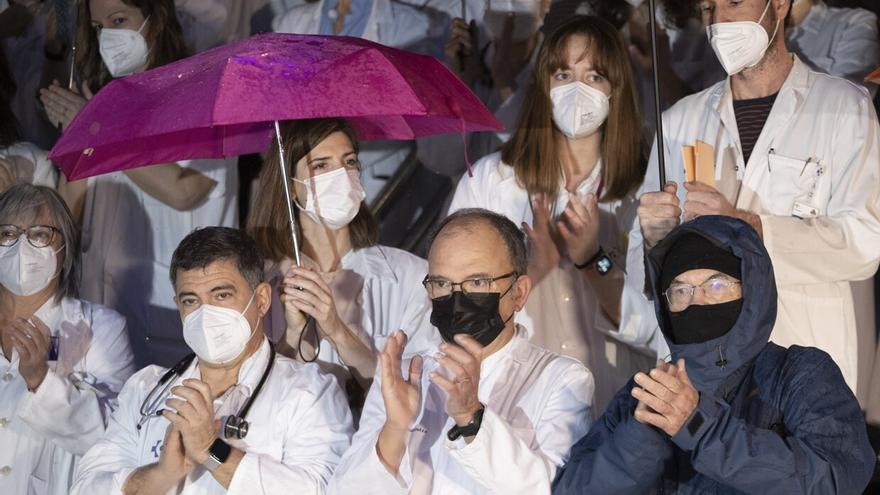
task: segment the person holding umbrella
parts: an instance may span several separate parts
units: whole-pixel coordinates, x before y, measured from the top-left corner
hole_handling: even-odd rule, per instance
[[[303,266],[297,266],[288,218],[280,213],[287,210],[277,144],[273,144],[261,174],[257,198],[248,221],[248,229],[268,263],[269,280],[280,300],[266,316],[265,327],[271,338],[279,342],[279,351],[300,360],[315,361],[338,377],[342,385],[349,389],[354,403],[360,402],[351,386],[354,382],[367,391],[376,369],[375,351],[384,347],[385,339],[401,328],[408,335],[412,352],[429,348],[434,333],[429,320],[430,301],[419,285],[428,270],[424,260],[407,252],[378,244],[378,225],[364,201],[364,191],[360,181],[359,146],[357,135],[349,123],[341,119],[291,120],[280,125],[281,137],[286,156]]]
[[[503,214],[525,228],[532,248],[529,273],[536,286],[519,321],[533,331],[532,342],[583,362],[596,376],[596,409],[601,412],[612,396],[637,370],[653,365],[653,358],[616,340],[626,241],[626,230],[635,217],[635,191],[642,180],[644,167],[639,114],[626,49],[616,29],[609,23],[595,16],[578,16],[561,25],[545,40],[537,60],[535,73],[517,129],[500,152],[485,157],[474,166],[473,176],[462,176],[449,211],[478,206]]]
[[[172,251],[182,238],[196,227],[211,225],[237,226],[237,173],[233,158],[225,160],[197,160],[155,164],[151,167],[104,175],[88,181],[68,182],[62,179],[59,188],[83,226],[83,294],[87,299],[110,306],[127,317],[138,364],[160,362],[170,365],[184,347],[180,341],[180,324],[173,305],[173,295],[164,278]],[[158,67],[188,55],[172,0],[90,0],[79,3],[78,21],[77,70],[83,79],[82,94],[68,90],[56,84],[41,93],[50,120],[65,129],[84,106],[92,91],[115,79]]]
[[[785,47],[785,21],[791,6],[790,0],[745,0],[734,5],[726,1],[703,0],[700,5],[710,44],[730,77],[703,91],[685,98],[663,114],[664,139],[654,148],[645,181],[639,192],[638,222],[632,225],[620,331],[636,339],[655,340],[660,333],[649,298],[644,293],[644,254],[680,223],[703,215],[723,215],[744,219],[760,234],[773,262],[778,287],[779,311],[771,339],[779,345],[815,346],[829,353],[841,370],[850,388],[857,390],[859,332],[873,337],[873,322],[857,326],[857,322],[871,319],[857,312],[853,292],[866,286],[853,283],[874,276],[880,261],[880,128],[871,98],[863,87],[814,71]],[[708,178],[699,182],[686,177],[682,147],[695,145],[699,141],[706,144]],[[661,189],[659,155],[665,156],[669,181]]]

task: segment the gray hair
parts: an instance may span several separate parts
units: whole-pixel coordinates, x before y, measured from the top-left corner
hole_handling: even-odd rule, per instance
[[[79,294],[79,286],[81,274],[81,259],[79,243],[79,231],[65,202],[55,190],[45,186],[37,186],[25,183],[13,185],[0,195],[0,224],[32,224],[42,212],[46,211],[55,222],[54,226],[60,231],[64,244],[64,262],[59,277],[59,287],[56,297],[56,302],[65,297],[77,298]]]
[[[428,251],[436,239],[446,228],[458,228],[471,229],[478,224],[486,224],[495,230],[503,240],[513,269],[519,275],[526,275],[528,265],[528,250],[525,240],[525,236],[515,223],[504,216],[482,208],[466,208],[454,212],[441,221],[428,240]]]

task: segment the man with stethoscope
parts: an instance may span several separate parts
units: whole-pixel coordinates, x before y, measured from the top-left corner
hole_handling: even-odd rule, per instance
[[[700,7],[711,45],[729,78],[701,92],[683,99],[663,114],[664,138],[662,142],[669,182],[658,193],[658,149],[655,145],[640,194],[639,221],[631,230],[620,332],[625,338],[647,338],[659,332],[653,306],[644,295],[644,247],[650,248],[664,238],[678,222],[709,214],[738,217],[755,227],[771,257],[778,291],[779,310],[770,340],[785,347],[793,345],[818,347],[831,355],[854,393],[857,389],[859,331],[868,330],[873,341],[873,321],[865,325],[867,305],[857,305],[861,281],[875,275],[880,257],[880,128],[867,90],[842,79],[815,72],[786,49],[784,24],[791,5],[790,0],[745,0],[741,2],[701,0]],[[685,182],[684,145],[706,149],[714,168],[702,180]]]
[[[73,494],[148,494],[283,493],[294,487],[298,493],[320,493],[349,443],[352,431],[351,416],[344,396],[333,378],[321,373],[316,365],[299,363],[277,355],[258,325],[271,304],[271,289],[263,280],[263,262],[252,239],[239,229],[210,227],[194,231],[181,242],[171,260],[171,277],[183,323],[184,338],[194,353],[168,370],[153,365],[137,373],[127,382],[119,396],[119,408],[111,418],[106,435],[84,456],[74,476]]]

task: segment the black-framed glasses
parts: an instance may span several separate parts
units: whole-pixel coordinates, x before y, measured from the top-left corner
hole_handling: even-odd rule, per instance
[[[433,278],[426,276],[422,283],[426,289],[431,299],[433,299],[449,296],[454,290],[458,286],[463,293],[486,293],[491,292],[496,282],[511,277],[517,277],[520,275],[515,271],[510,272],[496,277],[477,277],[458,282],[454,282],[440,278]]]
[[[716,304],[724,302],[732,295],[732,288],[741,284],[741,282],[722,278],[711,278],[698,286],[684,283],[673,283],[664,293],[669,306],[669,311],[674,312],[678,312],[682,311],[692,304],[696,290],[700,289],[710,304]]]
[[[54,227],[46,225],[35,225],[31,226],[26,229],[22,229],[14,225],[8,224],[0,225],[0,246],[6,247],[10,247],[15,245],[21,237],[24,234],[31,245],[37,248],[41,248],[49,246],[54,240],[56,235],[60,234],[60,230]]]

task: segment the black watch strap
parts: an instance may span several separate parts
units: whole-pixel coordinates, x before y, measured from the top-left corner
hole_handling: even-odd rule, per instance
[[[467,425],[463,426],[454,425],[447,433],[447,437],[450,441],[454,441],[461,437],[475,436],[478,432],[480,428],[485,406],[483,406],[475,412],[473,417]]]
[[[209,471],[213,471],[226,462],[230,455],[232,450],[231,446],[219,438],[216,438],[209,449],[209,457],[203,464]]]
[[[596,254],[582,264],[574,263],[575,267],[580,270],[590,267],[592,265],[602,257],[605,253],[604,249],[600,246]]]

